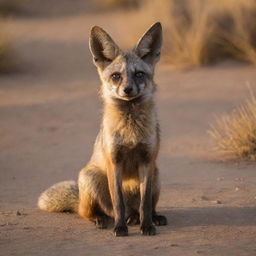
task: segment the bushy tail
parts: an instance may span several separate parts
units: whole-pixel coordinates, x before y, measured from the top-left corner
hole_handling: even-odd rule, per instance
[[[79,192],[77,183],[74,181],[66,181],[55,184],[43,192],[40,196],[38,200],[38,207],[42,210],[44,210],[50,212],[66,212],[64,211],[77,212],[78,210],[79,196]]]

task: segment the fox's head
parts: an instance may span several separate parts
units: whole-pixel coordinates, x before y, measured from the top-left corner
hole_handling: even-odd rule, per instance
[[[98,70],[102,83],[102,93],[105,100],[110,101],[120,100],[129,101],[139,98],[144,99],[151,97],[155,87],[153,80],[154,69],[156,62],[160,59],[160,55],[162,43],[162,28],[159,22],[151,26],[147,32],[142,36],[133,50],[129,52],[123,52],[106,32],[101,28],[97,26],[92,27],[89,43],[94,62]]]

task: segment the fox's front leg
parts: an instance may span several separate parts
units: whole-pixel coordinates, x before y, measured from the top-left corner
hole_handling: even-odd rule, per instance
[[[114,222],[115,220],[114,229],[114,235],[117,236],[127,236],[128,234],[128,229],[126,224],[125,215],[125,206],[123,197],[122,184],[122,169],[120,165],[116,164],[111,164],[110,168],[108,170],[108,174],[107,172],[108,178],[109,188],[112,202],[114,214]]]
[[[156,234],[156,230],[152,222],[152,174],[153,168],[149,165],[144,165],[146,166],[142,166],[139,168],[140,186],[140,195],[141,199],[140,206],[140,225],[141,233],[144,235],[154,235]]]

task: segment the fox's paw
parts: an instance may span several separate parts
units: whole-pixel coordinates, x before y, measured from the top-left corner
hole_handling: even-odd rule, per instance
[[[159,215],[153,215],[152,218],[153,223],[157,226],[162,226],[167,225],[167,218],[165,216]]]
[[[95,221],[95,226],[100,229],[106,229],[108,224],[108,217],[106,216],[98,216]]]
[[[136,212],[134,213],[133,213],[130,215],[128,217],[126,221],[127,225],[136,225],[140,224],[140,218],[138,213]]]
[[[127,226],[116,226],[113,231],[113,232],[116,237],[121,236],[128,236],[128,230]]]
[[[140,228],[142,236],[143,235],[147,236],[151,236],[156,234],[156,230],[154,226],[152,224],[150,225],[142,225]]]

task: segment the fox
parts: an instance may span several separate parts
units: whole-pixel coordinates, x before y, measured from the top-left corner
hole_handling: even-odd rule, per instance
[[[77,213],[85,219],[94,222],[97,228],[107,228],[110,219],[114,220],[114,227],[113,232],[115,236],[128,236],[128,225],[140,224],[140,234],[149,236],[157,234],[155,226],[167,225],[167,217],[157,214],[156,209],[160,193],[159,171],[156,162],[160,145],[160,128],[154,101],[154,97],[157,85],[154,81],[155,66],[160,58],[163,36],[161,23],[157,22],[146,31],[131,51],[122,51],[107,32],[98,26],[92,27],[89,39],[89,47],[101,81],[100,93],[103,103],[103,111],[101,127],[95,142],[93,152],[88,164],[80,171],[77,182],[73,181],[66,181],[58,183],[49,188],[41,194],[38,200],[38,208],[50,212],[63,212],[68,211]]]

